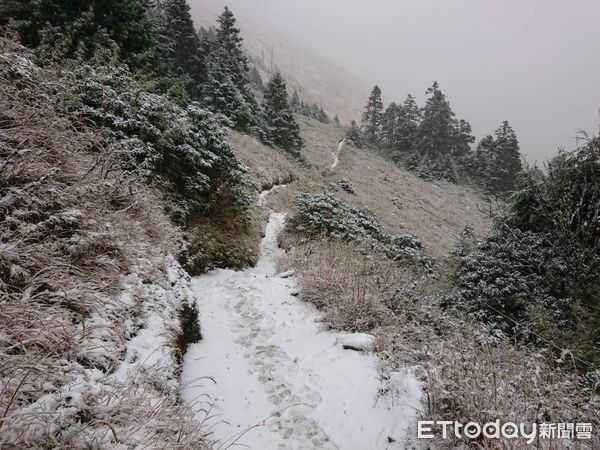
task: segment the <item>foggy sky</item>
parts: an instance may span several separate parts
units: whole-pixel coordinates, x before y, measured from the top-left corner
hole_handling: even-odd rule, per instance
[[[383,89],[385,103],[403,100],[407,93],[412,93],[423,106],[425,97],[424,92],[436,79],[447,95],[457,116],[470,122],[478,140],[498,127],[502,120],[509,120],[518,134],[522,151],[529,161],[544,160],[554,154],[559,146],[573,148],[576,129],[584,129],[593,134],[598,134],[600,98],[600,1],[596,0],[230,0],[213,0],[217,3],[227,3],[242,23],[284,34],[292,40],[335,62],[370,87],[376,83]]]

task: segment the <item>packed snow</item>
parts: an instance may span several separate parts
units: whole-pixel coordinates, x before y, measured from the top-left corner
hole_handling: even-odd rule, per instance
[[[375,343],[375,336],[364,333],[353,333],[351,334],[340,334],[336,339],[336,343],[340,344],[343,348],[352,350],[361,351],[372,351]]]
[[[272,193],[286,186],[285,184],[274,184],[270,189],[262,191],[259,195],[258,202],[260,206],[266,206],[266,198]]]
[[[339,161],[339,154],[346,142],[346,139],[341,139],[338,143],[336,150],[332,153],[333,158],[333,162],[331,168],[332,169],[333,169],[338,165]]]
[[[292,273],[276,274],[276,260],[283,254],[277,243],[277,237],[284,224],[285,214],[271,213],[261,247],[261,256],[256,267],[244,271],[216,270],[192,280],[192,288],[197,298],[203,337],[202,341],[189,347],[185,358],[182,377],[183,398],[194,404],[200,418],[204,418],[209,410],[207,423],[212,431],[212,436],[223,448],[235,443],[256,450],[282,449],[386,449],[405,448],[404,439],[409,428],[414,428],[415,415],[420,406],[421,387],[412,374],[397,374],[385,390],[378,377],[376,356],[369,352],[358,352],[344,349],[344,339],[368,351],[374,341],[367,335],[342,335],[337,332],[321,330],[318,311],[294,297],[298,293]]]

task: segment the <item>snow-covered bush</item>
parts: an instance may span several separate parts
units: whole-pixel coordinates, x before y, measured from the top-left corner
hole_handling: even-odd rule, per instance
[[[172,214],[179,219],[185,219],[194,214],[207,212],[215,208],[222,208],[224,202],[232,205],[237,212],[244,212],[250,199],[244,192],[244,178],[245,168],[235,155],[226,138],[223,120],[194,103],[184,108],[174,103],[165,96],[145,92],[125,66],[114,67],[94,67],[85,65],[66,73],[63,83],[67,86],[67,90],[57,89],[56,95],[67,110],[85,122],[90,122],[101,129],[107,147],[118,155],[123,170],[137,172],[156,184],[164,184],[173,195]]]
[[[452,301],[472,312],[480,319],[505,332],[527,338],[544,345],[551,342],[560,348],[568,348],[577,352],[578,358],[588,361],[598,361],[597,342],[593,336],[600,322],[598,311],[598,292],[600,292],[598,206],[600,199],[600,145],[596,139],[589,139],[585,145],[573,152],[560,154],[550,162],[547,175],[534,168],[521,174],[520,189],[513,196],[508,216],[498,220],[497,231],[478,245],[470,252],[462,252],[461,265],[457,279],[458,289]]]
[[[562,151],[548,163],[547,174],[535,167],[522,172],[517,182],[518,190],[513,194],[510,214],[508,218],[508,225],[525,231],[558,233],[563,241],[576,242],[581,246],[581,264],[598,264],[597,258],[600,253],[600,220],[598,206],[600,202],[600,138],[585,138],[583,145],[570,152]]]
[[[297,210],[297,215],[291,219],[291,225],[297,232],[310,236],[326,235],[344,240],[365,243],[382,252],[391,258],[420,257],[422,249],[422,242],[413,236],[394,236],[385,233],[374,213],[367,208],[350,205],[331,194],[320,194],[302,193],[293,200]]]
[[[349,179],[343,178],[338,182],[339,187],[343,189],[346,192],[350,194],[355,194],[356,192],[352,184]]]
[[[572,321],[572,314],[577,302],[571,297],[570,286],[574,279],[571,272],[572,263],[556,249],[556,236],[513,230],[509,232],[498,232],[477,245],[473,251],[462,258],[457,280],[458,288],[455,301],[475,314],[475,316],[497,326],[505,332],[520,331],[527,332],[527,324],[531,319],[529,313],[533,307],[544,307],[559,325],[565,326]]]

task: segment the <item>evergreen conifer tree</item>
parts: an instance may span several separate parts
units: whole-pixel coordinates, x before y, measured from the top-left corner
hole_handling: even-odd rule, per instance
[[[404,101],[399,110],[400,111],[394,147],[397,155],[406,154],[413,148],[416,138],[417,133],[422,117],[422,110],[416,103],[415,98],[409,94]]]
[[[190,13],[190,8],[186,0],[167,0],[161,5],[164,24],[164,28],[163,33],[172,41],[172,53],[171,55],[172,63],[176,71],[183,73],[189,77],[188,92],[193,99],[197,99],[199,97],[201,86],[206,80],[207,74],[207,70],[204,52],[202,48],[200,36],[196,33]]]
[[[263,142],[268,143],[267,130],[263,129],[264,124],[262,112],[248,86],[248,74],[249,70],[248,61],[242,47],[243,40],[240,35],[240,31],[236,26],[236,20],[230,9],[226,7],[218,20],[219,25],[214,41],[204,37],[204,45],[210,46],[210,56],[208,66],[208,81],[203,85],[202,94],[202,102],[204,106],[215,112],[221,113],[232,119],[236,128],[240,130],[250,131],[257,135]]]
[[[468,171],[489,193],[503,195],[515,189],[518,176],[523,170],[518,140],[516,134],[508,122],[504,121],[500,127],[491,135],[487,136],[481,140],[472,156],[468,159],[467,166]]]
[[[453,134],[453,146],[451,150],[452,156],[459,158],[468,155],[471,150],[471,144],[476,140],[472,134],[472,130],[471,125],[466,121],[461,119],[455,123]]]
[[[355,120],[352,120],[351,127],[348,131],[345,138],[352,142],[353,145],[357,148],[362,148],[363,142],[362,133]]]
[[[288,102],[288,97],[286,83],[282,75],[278,72],[276,72],[266,86],[263,107],[268,124],[271,137],[274,144],[294,154],[298,154],[298,150],[302,147],[303,143],[300,134],[300,129],[294,118]]]
[[[430,159],[434,159],[450,153],[454,143],[454,138],[453,133],[455,125],[454,113],[451,109],[446,97],[440,89],[438,83],[435,81],[431,88],[425,92],[430,95],[427,101],[423,113],[423,119],[417,131],[414,149],[416,153],[422,157],[427,157]]]
[[[248,76],[248,78],[250,85],[259,90],[263,90],[264,86],[262,78],[257,68],[253,66],[250,70]]]
[[[220,62],[226,69],[231,79],[242,93],[245,91],[248,80],[248,59],[243,51],[242,44],[243,40],[240,34],[240,30],[236,25],[236,20],[231,10],[226,5],[224,11],[218,19],[219,26],[216,35],[216,44],[219,49]]]
[[[380,88],[376,84],[371,93],[369,99],[362,117],[363,139],[370,144],[377,144],[379,140],[382,124],[383,109],[384,109],[381,95],[382,93]]]
[[[401,112],[401,108],[394,102],[392,102],[385,111],[382,116],[382,123],[381,140],[382,144],[391,149],[391,148],[395,148],[399,130],[399,124]]]
[[[296,89],[295,88],[291,97],[290,105],[291,109],[295,112],[302,113],[303,106],[304,106],[300,99],[299,95]]]
[[[508,121],[504,121],[500,127],[495,132],[495,137],[492,156],[489,163],[488,173],[490,177],[491,186],[495,192],[502,193],[506,193],[515,189],[515,184],[518,174],[523,169],[521,159],[519,143],[516,134],[510,125]]]

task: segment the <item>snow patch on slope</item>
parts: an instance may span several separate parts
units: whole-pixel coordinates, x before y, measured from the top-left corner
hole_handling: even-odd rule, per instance
[[[346,139],[341,139],[338,143],[337,147],[332,154],[333,158],[333,162],[331,168],[332,169],[333,169],[338,165],[339,161],[339,155],[343,147],[346,143]]]

